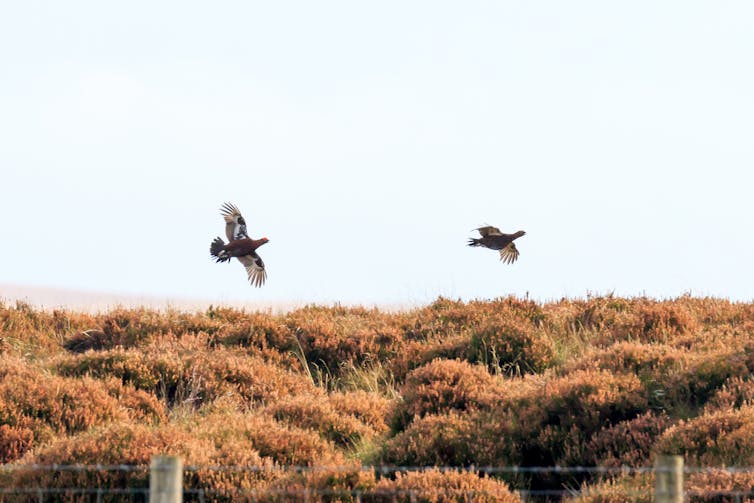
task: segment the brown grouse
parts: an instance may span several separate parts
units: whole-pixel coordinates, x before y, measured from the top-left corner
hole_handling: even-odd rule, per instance
[[[519,257],[519,253],[513,241],[521,236],[525,235],[525,231],[518,231],[512,234],[506,234],[501,232],[498,228],[491,226],[486,226],[475,229],[480,232],[481,238],[469,238],[468,246],[481,246],[495,250],[499,250],[500,260],[506,263],[512,263]]]
[[[211,243],[210,252],[217,262],[228,262],[235,256],[245,267],[250,283],[258,288],[266,281],[266,271],[263,261],[256,251],[261,246],[269,241],[266,237],[256,240],[250,238],[247,233],[245,220],[236,206],[225,202],[221,208],[221,214],[226,222],[225,231],[229,242],[225,244],[219,236]]]

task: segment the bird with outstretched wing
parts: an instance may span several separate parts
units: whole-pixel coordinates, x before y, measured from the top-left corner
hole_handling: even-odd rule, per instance
[[[210,248],[210,254],[218,262],[228,262],[235,256],[245,268],[250,283],[258,288],[266,281],[266,271],[264,263],[255,250],[269,241],[266,237],[256,240],[249,237],[246,226],[246,221],[236,206],[230,203],[223,203],[220,212],[226,224],[225,230],[228,241],[227,245],[219,236],[212,241]]]
[[[470,238],[468,244],[473,247],[480,246],[499,251],[500,260],[506,263],[510,264],[517,260],[520,254],[513,241],[521,236],[525,235],[525,231],[518,231],[512,234],[503,233],[496,227],[487,225],[473,230],[479,231],[481,238]]]

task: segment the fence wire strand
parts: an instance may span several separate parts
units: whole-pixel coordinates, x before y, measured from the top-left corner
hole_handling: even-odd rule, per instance
[[[447,472],[468,472],[493,476],[525,474],[530,475],[643,475],[672,471],[662,467],[639,467],[559,466],[540,467],[534,466],[401,466],[383,465],[367,466],[355,465],[317,466],[281,465],[190,465],[183,467],[184,475],[205,472],[248,473],[338,473],[371,472],[379,476],[432,471]],[[240,488],[219,489],[200,487],[187,487],[182,490],[185,495],[193,495],[200,498],[218,496],[247,497],[254,498],[267,496],[294,497],[318,496],[325,497],[348,496],[354,498],[370,496],[414,497],[429,494],[475,497],[493,496],[497,493],[475,490],[454,490],[440,488],[428,490],[384,490],[330,489],[314,488],[306,489],[262,488],[258,489]],[[139,496],[148,498],[150,491],[149,487],[127,487],[123,488],[99,487],[0,487],[0,496],[58,496],[62,495],[71,496]],[[91,473],[106,472],[132,474],[139,472],[146,475],[152,470],[166,469],[144,465],[113,464],[8,464],[0,466],[0,473],[27,472]],[[524,498],[550,498],[577,497],[581,495],[598,496],[608,496],[618,494],[631,498],[647,495],[647,490],[588,486],[579,488],[535,489],[510,487]],[[737,500],[754,497],[754,488],[749,490],[689,489],[684,492],[686,497],[709,498],[731,497]],[[731,474],[754,473],[754,466],[712,467],[691,467],[685,466],[682,471],[687,474],[712,473],[716,474],[725,473]]]

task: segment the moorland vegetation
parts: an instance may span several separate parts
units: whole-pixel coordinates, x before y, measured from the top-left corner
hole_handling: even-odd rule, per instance
[[[360,491],[381,502],[380,495],[423,491],[427,501],[443,501],[444,495],[474,491],[478,501],[520,501],[516,489],[584,488],[569,499],[580,501],[648,501],[649,476],[632,472],[586,473],[501,473],[485,477],[470,466],[651,466],[657,453],[681,454],[692,467],[754,466],[754,304],[685,296],[674,299],[622,298],[609,295],[541,303],[512,297],[466,303],[442,298],[424,307],[398,312],[359,307],[311,306],[276,315],[212,306],[204,312],[116,309],[98,314],[39,310],[22,303],[0,303],[0,487],[145,486],[149,472],[55,472],[17,469],[24,464],[122,464],[147,466],[152,454],[181,454],[187,466],[185,486],[211,489],[218,501],[234,501],[238,490],[278,491],[304,488],[332,492],[325,499],[351,501],[336,491]],[[686,484],[695,489],[751,490],[754,476],[721,470],[692,473]],[[420,467],[452,466],[465,469],[457,472],[372,470],[364,468],[382,465]],[[218,466],[261,467],[257,470],[216,470]],[[281,470],[293,466],[310,469]]]

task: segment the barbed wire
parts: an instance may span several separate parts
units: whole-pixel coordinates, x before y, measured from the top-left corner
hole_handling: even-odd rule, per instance
[[[374,465],[318,465],[314,466],[298,465],[185,465],[182,470],[189,472],[209,471],[226,472],[294,472],[298,473],[319,472],[338,472],[371,471],[376,473],[389,474],[399,472],[425,472],[429,471],[452,472],[469,472],[489,474],[514,474],[519,473],[530,474],[546,473],[613,474],[636,474],[670,472],[673,468],[648,466],[642,467],[621,466],[617,467],[585,466],[480,466],[473,465],[461,466]],[[94,471],[107,472],[133,472],[166,469],[148,465],[108,464],[0,464],[0,471],[45,471],[78,472]],[[682,468],[685,473],[745,473],[754,472],[754,466],[686,467]]]
[[[65,494],[63,495],[75,494],[142,494],[140,495],[149,494],[150,490],[148,487],[142,488],[86,488],[82,487],[60,488],[50,488],[34,487],[28,488],[22,487],[20,488],[0,488],[0,495],[23,494]]]
[[[186,488],[181,492],[185,495],[224,496],[368,496],[402,496],[445,495],[492,496],[515,492],[523,496],[577,496],[581,494],[600,496],[621,494],[628,497],[645,495],[649,493],[658,494],[651,489],[643,490],[625,490],[606,488],[589,488],[585,490],[559,489],[495,491],[467,489],[381,489],[362,490],[350,489],[323,489],[319,488],[303,489],[228,489]],[[150,488],[91,488],[74,487],[70,488],[0,488],[0,495],[134,495],[149,496]],[[754,496],[754,490],[684,490],[685,496],[708,497],[719,497],[723,496],[744,497]]]
[[[379,488],[361,489],[305,488],[215,488],[190,485],[183,490],[183,495],[192,495],[200,499],[227,496],[242,498],[283,497],[354,497],[357,501],[361,497],[408,497],[412,499],[426,495],[444,495],[470,498],[499,495],[510,491],[526,498],[551,498],[618,495],[630,498],[658,494],[655,487],[642,488],[583,486],[576,488],[509,488],[498,492],[476,489],[428,488],[417,489]],[[552,475],[556,476],[579,475],[646,475],[673,471],[666,467],[652,467],[548,466],[474,466],[349,465],[318,466],[284,465],[188,465],[183,468],[184,476],[201,472],[246,473],[305,473],[370,472],[387,477],[399,473],[438,471],[443,473],[468,472],[492,476],[511,475]],[[0,496],[38,496],[41,501],[44,496],[98,496],[111,496],[147,498],[150,493],[147,481],[137,478],[148,487],[0,487]],[[151,470],[168,471],[169,467],[123,464],[0,464],[0,472],[68,472],[93,474],[105,472],[147,475]],[[716,498],[732,497],[737,501],[754,496],[754,489],[689,489],[684,491],[685,497]],[[711,466],[705,467],[687,466],[682,470],[687,474],[704,473],[754,473],[754,466]],[[86,484],[74,479],[68,482]]]
[[[125,472],[144,471],[148,471],[152,468],[148,465],[135,465],[119,464],[115,465],[97,464],[89,465],[91,464],[5,464],[0,466],[0,471],[20,471],[24,470],[49,471],[73,472],[80,471],[120,471]]]

